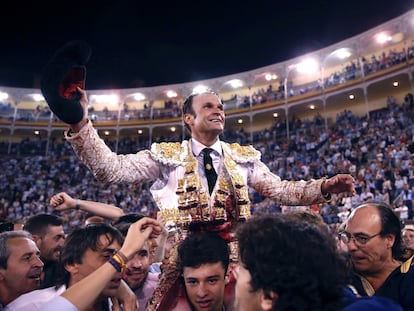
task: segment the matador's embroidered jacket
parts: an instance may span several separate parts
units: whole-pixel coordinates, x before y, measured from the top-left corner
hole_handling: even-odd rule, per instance
[[[191,140],[178,143],[154,143],[150,150],[141,151],[135,154],[119,155],[111,151],[98,134],[90,121],[78,132],[69,136],[66,131],[65,137],[71,144],[76,154],[99,181],[105,184],[122,183],[140,183],[155,181],[150,189],[153,196],[166,221],[174,221],[180,226],[193,222],[210,223],[231,222],[245,219],[250,216],[250,203],[248,193],[248,187],[252,187],[261,194],[272,199],[278,204],[287,205],[308,205],[325,201],[321,193],[321,184],[324,179],[304,181],[285,181],[271,172],[268,168],[260,159],[261,153],[250,146],[243,146],[221,142],[222,153],[216,185],[211,195],[200,177],[198,162],[192,151]]]

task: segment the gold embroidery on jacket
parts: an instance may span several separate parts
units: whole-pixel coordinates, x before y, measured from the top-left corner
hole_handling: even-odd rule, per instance
[[[185,169],[183,178],[178,179],[176,193],[178,197],[178,211],[164,208],[161,209],[163,217],[166,221],[174,221],[179,225],[184,227],[190,223],[199,222],[209,222],[216,221],[220,222],[231,221],[238,221],[242,219],[247,219],[250,215],[250,201],[248,195],[247,186],[243,178],[237,171],[237,163],[232,157],[234,156],[239,159],[246,161],[256,157],[258,153],[255,149],[237,144],[226,144],[230,151],[230,155],[223,151],[224,158],[214,191],[211,197],[208,196],[207,191],[203,186],[198,171],[198,162],[191,149],[191,143],[188,142],[186,151],[180,143],[164,143],[156,144],[155,152],[162,162],[176,161],[182,163]],[[156,200],[158,206],[162,206],[160,200]]]

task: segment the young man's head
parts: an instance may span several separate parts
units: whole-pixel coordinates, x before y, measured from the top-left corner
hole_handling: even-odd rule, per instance
[[[149,271],[150,264],[152,263],[152,244],[150,245],[149,241],[146,241],[142,247],[138,252],[134,254],[133,258],[128,261],[127,266],[123,278],[127,283],[134,292],[138,288],[142,287],[148,275]],[[132,213],[121,216],[114,224],[114,228],[115,226],[125,237],[131,224],[146,216],[136,213]]]
[[[182,242],[178,248],[178,263],[184,282],[188,298],[194,310],[222,311],[223,306],[224,292],[228,279],[226,275],[229,264],[229,258],[230,254],[228,245],[226,241],[216,234],[211,232],[193,233]]]
[[[28,232],[24,231],[8,231],[0,234],[0,302],[5,305],[23,294],[39,288],[41,274],[43,267],[43,263],[39,257],[39,250]]]
[[[112,257],[115,251],[121,248],[123,241],[123,236],[117,229],[108,224],[98,223],[75,229],[68,235],[62,250],[61,261],[61,273],[57,285],[66,284],[68,287],[78,282],[93,272]],[[117,292],[121,279],[121,274],[117,273],[102,292],[100,298],[112,296]]]
[[[192,136],[194,138],[201,142],[206,138],[211,141],[219,136],[224,131],[225,120],[224,107],[220,98],[216,93],[210,91],[199,94],[191,94],[186,100],[183,105],[183,117],[185,126]]]
[[[263,215],[253,217],[238,227],[236,235],[239,243],[240,262],[234,273],[236,278],[235,309],[241,311],[276,310],[280,311],[293,310],[332,310],[339,305],[347,279],[348,273],[344,267],[344,263],[337,251],[334,239],[322,228],[318,225],[308,223],[298,218],[279,215]]]
[[[59,261],[60,254],[65,238],[63,227],[63,221],[60,217],[50,214],[39,214],[30,217],[25,223],[23,227],[24,230],[30,232],[33,238],[40,251],[41,258],[46,261]]]

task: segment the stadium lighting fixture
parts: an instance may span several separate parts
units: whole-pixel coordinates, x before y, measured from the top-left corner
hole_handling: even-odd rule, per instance
[[[336,57],[342,60],[346,59],[351,56],[351,52],[346,48],[340,48],[331,53],[328,57],[331,55]]]
[[[234,79],[227,82],[233,89],[235,89],[239,88],[243,86],[243,82],[239,79]]]
[[[315,73],[318,69],[318,64],[316,60],[311,58],[309,58],[295,65],[293,65],[297,71],[298,72],[304,74],[310,74]]]
[[[8,93],[4,92],[0,92],[0,101],[7,100],[9,96]]]
[[[285,106],[289,105],[288,104],[288,86],[287,84],[289,75],[291,71],[295,70],[300,73],[305,74],[310,74],[315,73],[318,69],[318,64],[315,59],[309,58],[298,63],[289,65],[287,69],[286,75],[284,79],[284,92]],[[288,117],[286,114],[286,122],[287,138],[289,141],[289,126]]]
[[[144,94],[140,93],[135,93],[133,96],[134,100],[139,101],[144,100],[146,98]]]
[[[394,81],[393,84],[394,87],[398,87],[399,86],[399,82],[398,81]]]
[[[194,89],[193,87],[193,92],[191,93],[196,94],[201,94],[206,92],[210,89],[209,88],[203,85],[200,85],[196,86]]]
[[[45,100],[43,96],[39,94],[33,94],[32,97],[34,101],[38,102],[43,101]]]
[[[276,80],[278,77],[276,74],[267,73],[266,75],[265,73],[265,77],[266,81]]]
[[[118,96],[114,94],[110,95],[91,95],[91,98],[90,96],[91,101],[98,103],[102,103],[115,104],[119,102]]]
[[[382,44],[383,44],[392,40],[392,37],[388,34],[386,32],[382,32],[382,33],[377,34],[375,37],[377,43]]]
[[[176,92],[172,90],[168,90],[166,93],[166,96],[169,98],[176,98],[178,96]]]

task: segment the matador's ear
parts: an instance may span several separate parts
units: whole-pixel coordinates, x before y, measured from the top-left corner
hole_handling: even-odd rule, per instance
[[[81,93],[77,91],[77,87],[85,89],[86,70],[85,66],[91,55],[91,48],[85,41],[71,41],[59,49],[44,68],[41,80],[41,91],[52,112],[62,121],[69,124],[75,124],[82,120],[84,111],[80,102]]]

